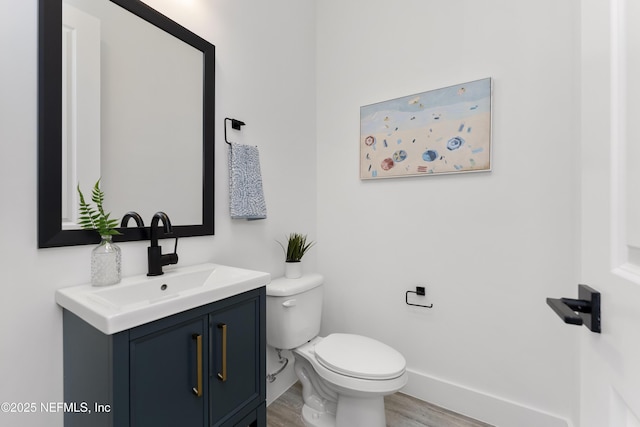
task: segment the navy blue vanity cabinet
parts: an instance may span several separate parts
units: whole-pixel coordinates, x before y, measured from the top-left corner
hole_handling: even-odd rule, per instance
[[[129,355],[130,375],[130,427],[157,426],[206,426],[206,406],[203,398],[205,371],[205,356],[207,329],[207,315],[171,326],[152,324],[147,327],[137,328],[130,333]]]
[[[251,402],[258,401],[264,388],[261,383],[266,374],[261,373],[261,366],[253,361],[259,352],[261,330],[256,325],[255,318],[260,312],[257,299],[232,303],[210,315],[211,346],[212,352],[212,366],[209,396],[211,419],[210,426],[217,426],[228,425],[228,414],[233,414]]]
[[[265,287],[238,295],[111,335],[105,335],[69,311],[64,310],[64,403],[76,402],[80,411],[64,411],[66,427],[228,427],[266,427],[266,384],[265,359],[266,343],[265,320]]]

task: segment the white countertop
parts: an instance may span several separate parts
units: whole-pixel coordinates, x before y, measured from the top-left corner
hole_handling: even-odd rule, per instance
[[[58,289],[55,295],[56,303],[78,316],[105,334],[112,334],[175,314],[267,285],[270,281],[270,274],[262,272],[215,264],[208,263],[192,266],[180,267],[166,270],[163,275],[151,277],[144,275],[123,278],[119,284],[102,287],[96,287],[89,284]]]

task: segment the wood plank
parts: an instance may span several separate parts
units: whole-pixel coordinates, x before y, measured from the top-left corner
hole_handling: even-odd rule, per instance
[[[402,393],[396,393],[385,397],[385,407],[388,427],[493,427],[488,424],[472,419]],[[303,403],[300,383],[296,383],[267,408],[267,427],[305,427],[301,417]]]

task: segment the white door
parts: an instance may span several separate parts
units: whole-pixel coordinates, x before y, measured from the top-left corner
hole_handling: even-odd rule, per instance
[[[601,292],[601,334],[596,334],[581,326],[581,342],[580,427],[640,427],[640,55],[640,0],[582,0],[581,35],[581,103],[582,107],[581,144],[581,186],[582,199],[581,214],[581,282]]]
[[[62,49],[62,182],[62,229],[78,229],[78,196],[76,185],[81,184],[85,193],[101,175],[100,170],[100,137],[101,63],[101,24],[98,18],[63,2]]]

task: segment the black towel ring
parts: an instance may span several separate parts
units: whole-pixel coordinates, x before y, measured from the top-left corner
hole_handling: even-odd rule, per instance
[[[236,130],[240,131],[242,126],[246,125],[245,124],[244,122],[236,119],[230,118],[225,118],[224,123],[224,128],[225,142],[229,145],[231,145],[227,138],[227,121],[231,121],[231,127]]]

